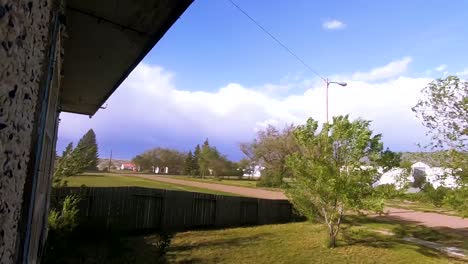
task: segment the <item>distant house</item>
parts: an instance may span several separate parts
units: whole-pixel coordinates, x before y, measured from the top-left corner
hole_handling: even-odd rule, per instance
[[[137,171],[137,168],[135,164],[131,163],[122,163],[120,167],[120,170],[126,170]]]
[[[168,174],[169,172],[169,168],[167,167],[153,167],[153,172],[156,174]]]
[[[244,169],[244,172],[243,177],[256,178],[260,178],[261,176],[261,171],[265,169],[266,168],[257,165],[253,167],[253,170],[249,169]]]
[[[381,178],[375,185],[391,184],[395,184],[398,189],[402,188],[405,182],[411,184],[412,188],[410,188],[409,192],[415,192],[420,189],[416,185],[422,184],[426,182],[430,183],[435,189],[441,186],[451,188],[456,188],[456,180],[454,176],[450,175],[452,170],[448,168],[436,167],[432,167],[422,162],[415,162],[411,167],[411,171],[407,176],[405,170],[401,168],[394,168],[382,174]]]
[[[456,187],[456,178],[451,175],[452,169],[439,167],[432,167],[422,162],[417,162],[411,166],[411,176],[413,181],[417,179],[415,177],[421,176],[425,177],[425,180],[433,185],[434,188],[437,188],[441,186],[446,187],[452,188]]]

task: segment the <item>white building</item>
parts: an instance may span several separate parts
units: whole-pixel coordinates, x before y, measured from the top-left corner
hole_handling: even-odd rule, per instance
[[[393,184],[399,189],[403,187],[407,183],[411,183],[415,182],[415,176],[417,177],[419,175],[425,177],[426,182],[429,182],[435,189],[441,186],[451,188],[456,188],[456,180],[454,176],[450,175],[452,169],[437,167],[432,167],[422,162],[415,162],[411,167],[410,173],[406,173],[405,169],[399,168],[394,168],[384,173],[383,174],[380,179],[375,185],[376,186],[386,184]]]
[[[261,171],[266,168],[259,166],[258,165],[253,167],[255,168],[251,171],[246,172],[246,170],[244,170],[245,174],[244,172],[243,177],[256,178],[260,178],[261,176]]]

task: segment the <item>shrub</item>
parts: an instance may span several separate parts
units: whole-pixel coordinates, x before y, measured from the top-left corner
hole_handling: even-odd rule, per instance
[[[444,204],[445,196],[449,193],[450,189],[442,186],[435,189],[431,184],[427,184],[423,190],[423,194],[427,197],[427,200],[437,207],[441,207]]]
[[[283,176],[279,173],[274,170],[270,170],[266,169],[262,171],[262,175],[258,181],[256,185],[260,187],[282,187],[283,185]]]
[[[375,188],[376,192],[379,193],[380,193],[380,195],[387,199],[393,199],[399,197],[401,197],[403,191],[399,190],[397,190],[394,184],[383,184],[376,187]]]
[[[67,196],[61,204],[61,210],[54,209],[56,208],[51,209],[48,218],[49,230],[45,250],[44,263],[61,263],[69,244],[72,233],[78,225],[78,207],[79,198],[75,196]]]

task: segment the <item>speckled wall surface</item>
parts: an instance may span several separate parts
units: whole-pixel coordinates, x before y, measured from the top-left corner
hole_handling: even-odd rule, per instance
[[[51,9],[51,0],[0,0],[0,263],[12,263],[15,255],[17,227],[22,199],[24,182],[26,177],[33,130],[34,114],[38,97],[40,80],[43,76],[45,58],[47,50]]]

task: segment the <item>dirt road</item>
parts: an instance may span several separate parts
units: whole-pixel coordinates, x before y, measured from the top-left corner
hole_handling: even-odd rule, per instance
[[[392,208],[388,207],[390,208],[385,208],[385,212],[388,212],[388,215],[384,218],[394,219],[392,220],[407,222],[425,226],[438,229],[452,229],[452,231],[456,231],[458,233],[463,234],[468,236],[468,218],[464,219],[460,217],[427,212],[416,211],[405,209]]]
[[[189,186],[218,191],[229,193],[237,194],[248,197],[252,197],[266,199],[287,199],[283,193],[279,191],[271,191],[246,187],[242,187],[227,185],[212,183],[198,182],[186,180],[177,179],[169,177],[160,176],[144,175],[132,174],[132,176],[153,180],[161,181],[162,182],[171,183]]]
[[[459,217],[440,214],[393,208],[387,207],[384,211],[389,213],[384,218],[407,222],[434,228],[446,229],[450,229],[459,233],[468,235],[468,218],[464,219]],[[164,182],[190,186],[237,194],[250,197],[269,199],[286,199],[286,196],[281,191],[271,191],[245,187],[240,187],[220,184],[199,182],[177,179],[167,177],[144,175],[134,175],[136,174],[130,176],[132,176]]]

